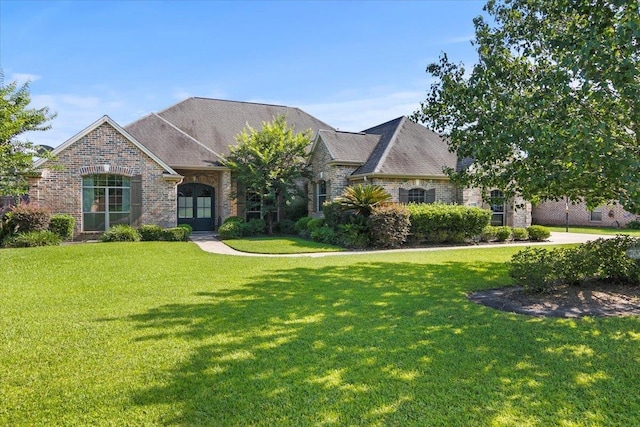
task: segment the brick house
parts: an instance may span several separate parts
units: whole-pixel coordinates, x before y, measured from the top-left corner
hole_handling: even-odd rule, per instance
[[[383,186],[391,195],[393,201],[404,203],[413,202],[422,203],[442,202],[484,207],[493,210],[492,224],[508,226],[525,227],[531,225],[531,206],[523,200],[505,201],[499,189],[489,189],[493,202],[490,206],[484,202],[480,189],[458,189],[443,171],[445,167],[454,169],[469,166],[458,159],[454,153],[449,152],[447,144],[439,135],[403,116],[358,133],[324,130],[319,131],[311,149],[310,162],[313,175],[310,185],[309,212],[311,216],[320,216],[322,203],[340,195],[346,186],[367,183]],[[523,204],[525,208],[515,209],[518,204]]]
[[[549,201],[538,204],[532,209],[532,221],[537,224],[548,225],[558,225],[565,226],[568,211],[569,225],[574,226],[618,227],[625,227],[629,222],[637,219],[638,215],[629,212],[623,209],[621,205],[617,204],[611,204],[603,205],[593,210],[589,210],[584,202],[576,203],[567,203],[564,201]]]
[[[223,219],[233,215],[250,217],[246,202],[250,195],[235,197],[241,194],[223,161],[236,137],[248,125],[256,129],[280,114],[286,116],[287,123],[298,131],[310,129],[315,133],[309,159],[314,174],[309,186],[309,211],[311,215],[320,215],[321,202],[338,196],[346,186],[358,183],[380,184],[388,190],[396,201],[461,203],[473,206],[483,206],[480,190],[474,189],[457,189],[443,172],[443,168],[460,166],[454,154],[448,152],[446,143],[436,134],[402,117],[358,133],[342,132],[297,108],[282,106],[201,98],[190,98],[158,113],[153,113],[123,127],[107,116],[101,118],[53,150],[56,160],[40,160],[35,164],[41,174],[30,179],[29,199],[55,212],[72,214],[76,220],[75,234],[100,232],[115,224],[157,224],[164,227],[185,223],[197,230],[213,230]],[[515,211],[512,203],[501,202],[493,205],[495,223],[522,226],[530,225],[530,208]],[[500,191],[492,190],[498,200]]]

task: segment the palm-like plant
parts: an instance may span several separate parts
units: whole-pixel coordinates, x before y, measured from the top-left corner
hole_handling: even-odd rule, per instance
[[[382,187],[378,185],[366,185],[358,184],[358,185],[346,187],[341,196],[335,199],[346,209],[354,210],[357,215],[361,215],[367,217],[370,215],[374,207],[389,202],[391,199],[391,195]]]

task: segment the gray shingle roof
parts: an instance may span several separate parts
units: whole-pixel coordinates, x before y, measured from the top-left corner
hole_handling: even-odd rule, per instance
[[[363,131],[367,134],[379,135],[380,139],[365,163],[353,175],[370,174],[375,174],[397,176],[426,176],[445,177],[443,167],[456,167],[457,157],[454,153],[449,152],[447,144],[440,136],[421,125],[415,123],[404,117],[401,117]]]
[[[248,124],[255,129],[261,129],[262,123],[271,121],[278,115],[286,115],[287,125],[294,126],[296,133],[310,129],[314,133],[321,129],[334,130],[331,126],[297,108],[274,105],[193,97],[185,100],[156,114],[145,117],[125,127],[138,141],[147,147],[170,165],[177,167],[190,167],[219,166],[220,157],[228,154],[230,145],[236,144],[236,137]],[[191,153],[183,153],[190,150],[194,151]],[[165,122],[164,126],[159,119]]]
[[[364,163],[381,138],[377,135],[369,135],[362,133],[354,133],[337,131],[321,130],[319,135],[330,153],[332,160],[341,163]]]

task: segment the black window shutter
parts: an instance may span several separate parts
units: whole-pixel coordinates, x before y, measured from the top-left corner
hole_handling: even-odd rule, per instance
[[[405,204],[409,203],[408,202],[408,190],[406,189],[400,188],[399,191],[399,202]]]
[[[425,194],[425,202],[428,204],[434,203],[436,194],[435,193],[435,189],[429,189],[431,190],[427,190]]]
[[[142,175],[136,175],[131,177],[130,184],[131,207],[130,214],[130,224],[135,227],[141,226],[142,208]]]

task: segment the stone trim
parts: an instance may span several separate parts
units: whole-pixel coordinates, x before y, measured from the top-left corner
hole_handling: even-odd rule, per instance
[[[79,174],[82,176],[96,174],[106,174],[121,175],[130,177],[136,174],[131,167],[127,167],[116,165],[104,164],[100,164],[102,165],[83,166],[79,168]]]

